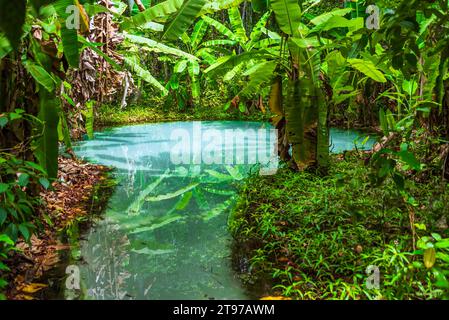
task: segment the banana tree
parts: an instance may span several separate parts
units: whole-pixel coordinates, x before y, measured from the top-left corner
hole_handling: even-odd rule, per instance
[[[77,0],[33,1],[20,0],[15,2],[7,1],[0,1],[0,57],[7,68],[12,67],[2,80],[0,111],[11,111],[15,108],[21,108],[32,115],[36,115],[39,120],[27,135],[34,137],[34,154],[51,179],[57,176],[58,137],[63,134],[67,147],[70,141],[64,114],[61,108],[61,90],[68,66],[78,67],[80,51],[83,45],[78,41],[79,32],[83,32],[88,25],[88,18],[85,7]],[[37,93],[36,98],[29,101],[11,99],[12,95],[18,95],[17,90],[29,90],[18,85],[24,80],[31,78],[25,86],[31,88]],[[69,28],[66,22],[71,16],[65,9],[70,6],[74,6],[80,14],[80,22],[79,31],[75,28]],[[16,82],[16,87],[2,86],[11,81]],[[10,61],[15,61],[15,65],[6,66]],[[16,74],[17,69],[23,70]]]
[[[188,105],[193,105],[193,103],[198,103],[200,99],[201,87],[201,65],[211,65],[216,59],[216,57],[212,51],[207,48],[200,48],[208,29],[207,24],[202,20],[198,20],[195,24],[190,35],[186,32],[181,36],[182,48],[187,52],[193,56],[198,57],[198,59],[191,59],[183,58],[176,61],[173,68],[173,72],[168,85],[170,88],[175,90],[175,94],[177,101],[177,105],[181,107],[185,104],[185,100],[189,101]],[[178,84],[182,81],[186,81],[188,89],[184,89],[185,92],[178,92],[180,89]],[[184,94],[185,99],[177,97]]]
[[[293,166],[300,169],[316,164],[323,168],[327,167],[328,155],[327,105],[323,97],[320,78],[321,60],[319,50],[315,48],[319,42],[319,38],[316,34],[308,37],[309,30],[302,20],[302,13],[301,8],[296,0],[274,0],[270,2],[269,12],[265,13],[253,31],[249,41],[245,41],[243,36],[237,36],[238,24],[232,23],[235,31],[231,33],[221,25],[206,18],[205,20],[228,36],[232,40],[238,42],[243,51],[239,54],[222,57],[205,71],[213,75],[220,74],[230,78],[239,73],[248,79],[243,88],[232,101],[248,98],[261,91],[264,87],[271,86],[269,104],[271,111],[274,115],[273,123],[279,131],[279,151],[282,158],[290,160]],[[270,15],[273,11],[277,23],[276,27],[280,29],[282,35],[266,30],[265,24]],[[287,81],[287,92],[283,93],[283,80]],[[260,40],[259,36],[265,33],[269,37]],[[254,45],[263,41],[263,45]]]

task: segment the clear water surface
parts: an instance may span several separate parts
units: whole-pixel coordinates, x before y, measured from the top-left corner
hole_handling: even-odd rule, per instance
[[[208,164],[198,160],[198,156],[208,151],[214,158],[244,151],[246,156],[250,155],[265,167],[273,168],[273,160],[267,156],[274,151],[274,142],[270,133],[271,126],[267,123],[227,121],[223,122],[176,122],[119,127],[94,134],[96,138],[78,143],[75,149],[77,155],[91,162],[115,167],[119,183],[109,201],[107,210],[89,231],[81,242],[79,266],[84,299],[245,299],[258,298],[245,290],[231,266],[231,239],[227,229],[228,214],[235,202],[236,186],[250,171],[260,171],[260,166],[252,162],[248,164]],[[375,140],[369,138],[363,146],[364,135],[357,132],[332,129],[330,151],[337,152],[354,149],[356,143],[359,149],[370,148]],[[225,131],[237,129],[248,133],[268,132],[259,136],[253,135],[248,139],[235,141],[233,145],[225,144]],[[191,150],[191,163],[179,164],[180,155]],[[209,131],[211,140],[205,140],[198,136],[198,127],[203,133]],[[183,133],[189,138],[175,140]],[[210,153],[211,146],[217,153]],[[266,157],[259,157],[263,153]]]

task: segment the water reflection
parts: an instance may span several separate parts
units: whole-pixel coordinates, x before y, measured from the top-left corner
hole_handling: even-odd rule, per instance
[[[120,183],[111,197],[103,219],[98,221],[81,244],[81,256],[80,263],[82,288],[86,299],[241,299],[256,298],[242,288],[240,281],[232,271],[230,257],[230,237],[227,231],[227,214],[234,204],[236,183],[242,180],[252,169],[255,173],[261,168],[255,163],[233,164],[173,164],[172,150],[180,140],[172,140],[174,130],[184,130],[190,135],[189,150],[193,152],[192,160],[210,145],[211,141],[196,141],[194,121],[121,127],[95,134],[95,139],[79,143],[75,148],[77,155],[93,162],[115,167]],[[234,143],[232,152],[244,149],[247,160],[260,151],[268,155],[275,153],[275,141],[269,134]],[[252,122],[200,122],[203,129],[220,131],[237,129],[246,130],[272,129],[268,124]],[[332,131],[333,152],[339,152],[345,148],[353,149],[356,132]],[[262,166],[276,168],[277,162],[267,156]],[[225,141],[218,139],[214,142],[227,152],[232,151]],[[369,147],[373,143],[369,141],[365,147]]]

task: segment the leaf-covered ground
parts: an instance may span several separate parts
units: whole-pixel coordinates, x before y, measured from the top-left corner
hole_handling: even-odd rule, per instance
[[[102,166],[84,163],[78,160],[59,157],[59,164],[58,181],[53,183],[52,187],[41,194],[43,202],[40,212],[41,219],[40,232],[32,236],[29,243],[20,240],[17,245],[18,250],[6,261],[11,271],[8,275],[9,279],[9,286],[7,292],[7,299],[26,300],[39,298],[39,294],[47,287],[48,283],[40,283],[44,275],[56,267],[61,261],[62,257],[61,253],[71,248],[64,239],[64,233],[73,225],[85,220],[98,200],[97,193],[99,186],[107,186],[109,168]]]

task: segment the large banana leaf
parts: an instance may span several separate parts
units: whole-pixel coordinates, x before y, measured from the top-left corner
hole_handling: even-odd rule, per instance
[[[243,72],[245,68],[246,64],[247,63],[240,63],[226,73],[223,78],[223,81],[228,82],[235,78],[235,77]]]
[[[143,45],[149,48],[151,51],[164,53],[173,55],[186,58],[189,60],[199,60],[197,57],[181,50],[176,48],[170,47],[161,43],[145,37],[134,35],[129,34],[125,34],[125,39],[133,43]]]
[[[198,76],[200,69],[199,65],[197,61],[191,61],[193,62],[189,63],[188,70],[191,81],[191,89],[192,97],[195,99],[199,98],[200,94],[200,86],[199,81],[197,76]]]
[[[205,35],[208,27],[204,20],[199,20],[195,25],[190,39],[190,43],[192,48],[195,49],[199,46]]]
[[[224,25],[218,21],[208,16],[203,16],[202,19],[207,23],[212,26],[218,31],[225,36],[230,40],[238,42],[240,40],[238,36],[228,28]]]
[[[95,43],[87,41],[84,37],[79,35],[78,40],[83,46],[81,49],[81,51],[86,48],[90,48],[93,51],[100,56],[105,59],[105,61],[109,63],[115,69],[121,72],[123,68],[118,64],[110,57],[98,48],[99,47],[105,45],[101,43]]]
[[[271,0],[270,3],[272,10],[274,11],[276,20],[280,28],[285,34],[290,35],[297,35],[300,24],[301,16],[301,10],[297,0]]]
[[[235,34],[238,38],[240,43],[246,43],[248,39],[246,33],[240,11],[238,7],[233,7],[229,9],[228,10],[228,14],[230,22],[230,23]]]
[[[368,77],[374,80],[374,81],[383,83],[387,82],[387,81],[383,73],[376,67],[372,61],[359,59],[348,59],[347,62],[355,69],[359,71]]]
[[[144,25],[147,23],[162,17],[166,17],[178,11],[178,10],[183,4],[184,0],[167,0],[156,5],[130,18],[124,20],[124,21],[121,25],[121,30],[128,30],[132,28],[136,28]]]
[[[217,59],[217,57],[210,53],[211,49],[209,48],[201,48],[203,49],[199,49],[196,53],[197,56],[200,57],[206,62],[210,65],[214,63]]]
[[[265,49],[269,48],[273,46],[280,46],[278,45],[282,42],[281,41],[280,39],[275,39],[268,38],[255,42],[253,45],[252,43],[252,48],[261,49]]]
[[[350,8],[345,8],[343,9],[337,9],[320,15],[312,19],[310,22],[315,25],[319,25],[324,23],[334,16],[344,16],[351,12],[354,9]]]
[[[315,26],[310,32],[314,32],[327,31],[337,28],[348,28],[353,31],[363,28],[364,22],[363,18],[358,18],[352,19],[350,20],[340,16],[336,15],[332,16],[327,20]]]
[[[202,16],[206,14],[210,14],[223,10],[228,9],[232,7],[238,6],[245,0],[208,0],[208,1],[204,6],[200,12],[198,16]]]
[[[254,52],[245,52],[238,55],[232,55],[221,57],[213,64],[206,69],[203,73],[208,73],[212,76],[218,76],[226,74],[230,70],[239,64],[245,62],[258,59],[262,60],[268,58],[272,58],[271,54],[265,50],[258,50]]]
[[[315,163],[316,159],[317,133],[316,134],[318,115],[318,109],[313,100],[313,96],[316,94],[314,85],[312,80],[304,78],[300,80],[289,80],[287,94],[285,109],[286,119],[286,131],[288,140],[292,147],[292,157],[294,162],[300,170]]]
[[[29,61],[25,61],[24,64],[25,68],[31,75],[36,81],[38,83],[49,92],[54,92],[57,82],[53,76],[51,75],[42,67]]]
[[[80,49],[80,45],[78,41],[78,33],[76,28],[67,28],[67,22],[70,16],[70,11],[69,13],[66,11],[69,6],[75,5],[77,1],[71,0],[58,0],[52,5],[60,18],[61,24],[61,38],[63,47],[63,51],[66,58],[70,66],[74,68],[78,68],[79,64]],[[81,11],[83,16],[86,12]]]
[[[163,38],[174,41],[180,37],[187,29],[192,23],[206,2],[206,0],[185,0],[182,6],[171,20],[165,27],[162,37]]]
[[[142,68],[138,63],[135,58],[131,58],[125,57],[124,60],[125,64],[131,68],[136,74],[139,77],[146,82],[150,84],[161,91],[163,95],[167,95],[168,94],[168,90],[153,77],[150,72]]]
[[[265,12],[268,7],[269,0],[251,0],[252,7],[255,12]]]
[[[274,72],[277,66],[277,61],[266,61],[268,62],[263,62],[253,67],[250,73],[245,73],[250,76],[250,80],[245,87],[239,94],[243,96],[249,97],[254,94],[259,93],[263,85],[265,85],[272,82],[272,80],[275,76]]]
[[[40,164],[46,171],[49,178],[56,178],[58,170],[58,129],[60,101],[59,98],[55,97],[54,93],[46,90],[43,86],[39,86],[39,111],[38,118],[43,122],[43,127],[42,136],[38,139],[35,154]]]
[[[253,28],[253,29],[250,35],[250,41],[248,47],[252,47],[257,41],[259,41],[263,33],[263,29],[267,23],[267,22],[271,15],[271,11],[268,11],[262,16]]]

